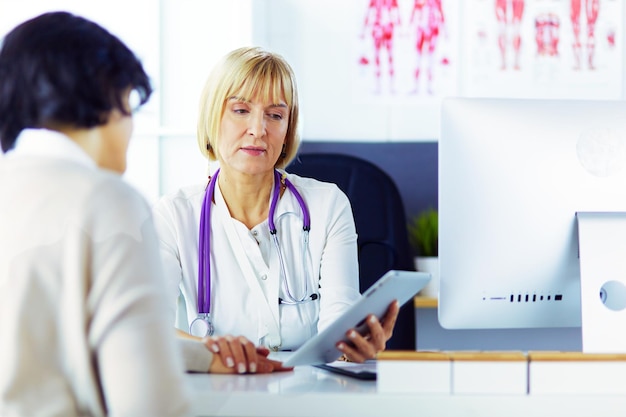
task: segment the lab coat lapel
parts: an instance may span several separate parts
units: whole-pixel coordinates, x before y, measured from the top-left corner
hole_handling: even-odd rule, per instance
[[[258,333],[259,341],[265,337],[266,344],[271,347],[277,348],[281,345],[279,321],[278,302],[278,287],[269,290],[277,295],[272,299],[268,300],[257,279],[256,275],[237,233],[230,214],[227,209],[220,192],[215,192],[217,213],[226,233],[229,244],[235,254],[243,275],[252,293],[258,309],[260,321],[258,328]]]

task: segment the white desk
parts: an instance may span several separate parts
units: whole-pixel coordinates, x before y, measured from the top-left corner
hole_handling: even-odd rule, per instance
[[[330,373],[311,367],[297,367],[293,372],[264,375],[229,375],[189,374],[187,378],[193,397],[194,416],[220,416],[241,417],[252,416],[275,417],[334,417],[395,417],[414,416],[425,417],[436,416],[519,417],[562,416],[566,417],[615,416],[623,417],[626,412],[626,396],[492,396],[430,395],[408,394],[377,394],[375,381],[363,381]]]

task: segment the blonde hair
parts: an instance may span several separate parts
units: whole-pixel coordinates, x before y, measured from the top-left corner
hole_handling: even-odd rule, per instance
[[[297,90],[294,72],[291,67],[282,56],[264,50],[258,47],[243,47],[230,52],[213,69],[206,82],[201,95],[197,133],[198,143],[201,153],[211,161],[215,161],[217,157],[215,153],[219,139],[220,126],[228,98],[235,96],[250,100],[257,95],[261,100],[278,103],[283,97],[289,109],[289,121],[285,140],[284,155],[279,158],[275,166],[282,169],[289,164],[296,156],[300,142],[298,130],[298,118],[299,108]]]

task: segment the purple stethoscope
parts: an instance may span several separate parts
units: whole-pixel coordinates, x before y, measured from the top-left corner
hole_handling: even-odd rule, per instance
[[[210,179],[204,198],[200,217],[199,244],[198,293],[198,316],[190,325],[190,334],[199,337],[211,336],[215,333],[210,314],[211,283],[210,270],[210,212],[218,176],[219,168]],[[286,178],[286,174],[281,175],[280,171],[274,170],[274,188],[268,215],[268,225],[271,237],[277,249],[281,268],[283,292],[286,299],[279,298],[279,303],[294,305],[318,299],[319,295],[315,292],[309,295],[309,278],[305,271],[305,287],[303,297],[294,297],[289,289],[285,266],[277,235],[277,231],[274,221],[274,216],[282,185],[289,189],[297,200],[303,215],[303,232],[302,259],[305,264],[307,256],[310,226],[310,213],[301,195],[293,184]],[[303,266],[303,271],[310,269]]]

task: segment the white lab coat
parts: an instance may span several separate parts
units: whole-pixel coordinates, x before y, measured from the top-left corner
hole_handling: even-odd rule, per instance
[[[295,349],[334,320],[360,297],[358,279],[357,238],[351,207],[348,199],[336,185],[288,174],[288,178],[300,192],[310,211],[311,223],[308,266],[303,274],[301,250],[303,234],[303,219],[301,208],[292,192],[286,189],[276,207],[275,222],[291,293],[295,296],[303,294],[305,275],[311,276],[310,291],[319,294],[318,300],[294,305],[278,304],[278,298],[287,298],[281,283],[280,263],[277,249],[270,237],[267,220],[250,230],[242,223],[231,218],[218,186],[215,187],[215,201],[211,213],[211,314],[217,335],[242,335],[257,343],[272,348]],[[197,317],[198,255],[199,222],[206,184],[181,189],[173,194],[165,196],[156,204],[153,211],[160,240],[165,273],[171,284],[171,308],[173,321],[178,294],[183,293],[185,315],[182,326],[188,332],[188,324]]]
[[[102,170],[72,141],[60,134],[43,130],[26,130],[20,135],[15,149],[0,161],[0,406],[0,415],[37,417],[50,416],[183,416],[189,412],[189,400],[184,390],[183,365],[166,315],[161,307],[165,298],[165,284],[159,268],[158,249],[150,209],[144,200],[115,174]]]

